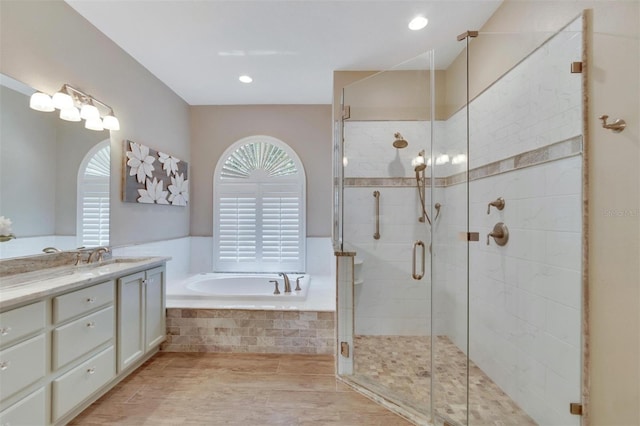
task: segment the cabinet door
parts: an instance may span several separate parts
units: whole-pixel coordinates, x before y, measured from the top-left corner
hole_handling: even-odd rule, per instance
[[[144,287],[145,271],[127,276],[118,279],[118,332],[117,336],[118,360],[118,372],[121,372],[143,355],[145,351],[144,326],[144,306],[145,302],[144,293]]]
[[[162,342],[165,338],[166,329],[165,322],[165,267],[159,267],[146,271],[146,304],[146,314],[145,321],[146,325],[145,342],[146,350],[150,350]]]

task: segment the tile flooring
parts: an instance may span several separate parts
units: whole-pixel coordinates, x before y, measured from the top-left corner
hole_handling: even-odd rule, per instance
[[[430,336],[355,336],[354,341],[354,381],[359,384],[401,405],[411,408],[427,417],[429,413],[432,374],[431,361],[431,343]],[[434,387],[436,415],[452,424],[467,424],[466,390],[467,382],[467,357],[445,336],[437,336],[434,355],[435,373]],[[469,365],[469,405],[470,409],[468,421],[470,425],[505,425],[532,426],[537,424],[522,410],[478,367],[472,361]]]
[[[208,353],[174,353],[160,352],[75,418],[69,425],[207,425],[285,425],[289,426],[324,425],[409,426],[409,422],[390,412],[336,380],[334,373],[334,359],[332,355],[250,354]]]

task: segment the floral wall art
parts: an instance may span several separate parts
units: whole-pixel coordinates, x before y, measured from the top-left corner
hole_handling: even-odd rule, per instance
[[[141,144],[125,140],[124,155],[123,201],[150,204],[159,204],[179,206],[186,206],[189,199],[188,163],[169,154],[157,151]]]

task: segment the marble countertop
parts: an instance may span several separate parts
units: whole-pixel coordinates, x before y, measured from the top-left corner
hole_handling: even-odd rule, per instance
[[[78,288],[107,281],[122,276],[159,266],[171,259],[171,257],[114,257],[99,263],[76,266],[63,266],[5,276],[0,279],[0,310],[5,310]]]

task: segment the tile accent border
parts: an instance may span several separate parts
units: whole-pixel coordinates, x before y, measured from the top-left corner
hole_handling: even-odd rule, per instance
[[[581,134],[572,138],[529,151],[468,170],[469,181],[473,181],[553,161],[569,158],[583,153],[583,138]],[[383,178],[371,177],[345,177],[344,182],[344,187],[416,187],[416,178],[400,177],[387,177]],[[433,178],[435,187],[443,188],[462,183],[467,182],[467,171],[444,177]],[[430,187],[432,183],[432,178],[424,178],[425,187]]]
[[[161,346],[161,352],[225,352],[294,354],[335,354],[335,312],[214,309],[189,309],[167,308],[167,339]]]
[[[469,170],[469,181],[473,181],[484,178],[522,169],[533,166],[549,162],[569,158],[581,154],[583,150],[582,134],[572,138],[529,151],[498,161],[491,163]],[[445,187],[465,182],[467,181],[467,173],[463,172],[447,177]]]

